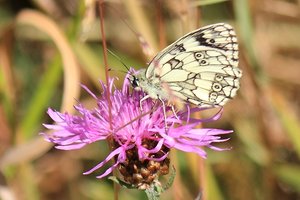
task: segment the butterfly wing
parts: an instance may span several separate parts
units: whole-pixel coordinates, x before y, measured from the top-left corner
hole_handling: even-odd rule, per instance
[[[222,106],[230,99],[235,96],[239,86],[239,80],[242,74],[238,66],[238,48],[236,35],[232,27],[228,24],[220,23],[207,26],[194,31],[184,36],[170,45],[154,57],[146,71],[146,78],[150,79],[157,76],[161,82],[166,83],[173,95],[181,99],[202,107],[218,106]]]

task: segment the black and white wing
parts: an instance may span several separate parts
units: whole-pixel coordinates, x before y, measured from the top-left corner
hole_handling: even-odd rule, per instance
[[[239,87],[239,80],[242,75],[241,71],[238,67],[238,47],[236,35],[233,29],[229,24],[219,23],[204,27],[187,34],[170,45],[154,57],[146,71],[146,78],[150,79],[154,77],[159,77],[160,81],[167,84],[172,94],[183,100],[192,103],[201,107],[222,106],[230,99],[234,97]]]

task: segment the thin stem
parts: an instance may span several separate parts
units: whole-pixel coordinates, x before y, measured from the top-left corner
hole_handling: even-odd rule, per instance
[[[105,70],[105,72],[106,84],[108,88],[110,84],[109,81],[109,71],[107,59],[107,49],[105,33],[104,28],[104,24],[103,7],[104,3],[103,0],[99,0],[98,7],[98,9],[100,17],[100,27],[102,39],[103,55],[104,64]],[[110,96],[110,90],[108,89],[106,90],[107,94],[108,105],[109,117],[109,122],[110,130],[112,130],[112,104]],[[115,182],[114,185],[114,199],[117,200],[118,200],[118,193],[119,187]],[[113,148],[113,142],[111,136],[108,140],[109,145],[112,150]],[[115,176],[115,172],[113,172],[114,174]]]
[[[109,71],[107,59],[107,49],[105,33],[104,29],[104,25],[103,8],[103,0],[99,0],[99,6],[98,6],[100,17],[100,26],[102,39],[103,55],[105,71],[106,85],[109,86]],[[109,120],[110,128],[112,131],[112,116],[111,109],[112,105],[110,95],[110,90],[107,90],[108,104],[109,116]]]
[[[197,158],[197,163],[199,170],[199,178],[198,176],[199,184],[199,190],[201,194],[201,200],[207,200],[208,193],[207,188],[208,184],[207,181],[207,172],[205,162],[202,158],[198,157]],[[202,118],[201,117],[200,113],[198,112],[193,115],[195,115],[194,117],[198,119]],[[200,125],[198,125],[197,128],[202,128],[202,126]]]
[[[207,183],[206,168],[204,160],[202,158],[198,157],[197,160],[198,160],[199,172],[200,170],[199,177],[200,187],[199,187],[201,194],[201,200],[207,200]]]
[[[98,9],[100,17],[100,29],[102,38],[103,56],[105,70],[105,74],[106,84],[108,88],[110,84],[109,81],[109,71],[107,57],[107,51],[106,38],[104,28],[104,24],[103,7],[104,3],[103,0],[99,0]],[[112,106],[110,90],[108,90],[110,89],[106,90],[107,94],[109,118],[109,122],[110,130],[112,130]]]

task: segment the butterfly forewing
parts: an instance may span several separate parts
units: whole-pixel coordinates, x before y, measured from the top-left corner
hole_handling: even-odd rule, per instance
[[[228,24],[220,23],[201,28],[190,33],[184,36],[170,45],[154,57],[146,71],[145,78],[149,80],[158,79],[163,83],[167,84],[168,89],[164,88],[166,91],[171,91],[172,94],[181,99],[201,107],[222,106],[230,99],[235,96],[239,86],[239,80],[241,76],[241,71],[238,67],[238,48],[236,35],[232,27]]]

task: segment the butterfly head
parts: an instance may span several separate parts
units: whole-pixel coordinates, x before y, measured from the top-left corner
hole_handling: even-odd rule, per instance
[[[132,86],[135,90],[141,90],[140,85],[139,78],[138,77],[134,75],[130,75],[128,78]]]
[[[143,90],[145,89],[145,85],[147,85],[147,81],[145,77],[145,71],[146,73],[145,69],[142,69],[140,70],[134,74],[130,74],[128,77],[128,79],[130,82],[133,88],[138,91]]]

